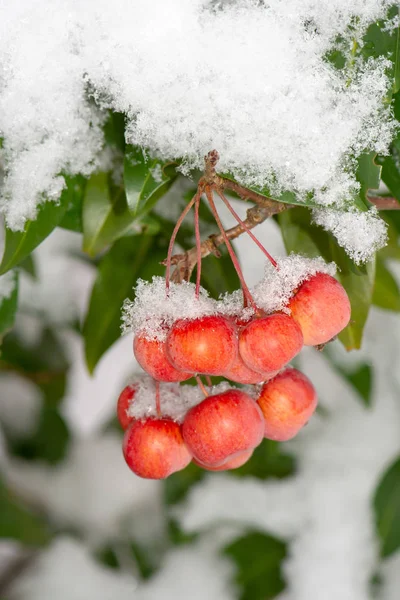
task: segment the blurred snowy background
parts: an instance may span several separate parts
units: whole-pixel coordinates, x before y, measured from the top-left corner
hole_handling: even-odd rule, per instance
[[[311,349],[303,350],[297,364],[314,381],[321,408],[294,441],[282,444],[264,441],[247,467],[225,474],[203,473],[191,466],[164,482],[140,480],[127,469],[121,453],[121,434],[114,420],[116,400],[128,377],[139,370],[132,353],[132,336],[123,337],[104,355],[91,378],[86,370],[82,338],[69,327],[83,316],[96,270],[80,254],[80,236],[58,228],[34,253],[36,278],[22,270],[17,326],[4,352],[25,352],[27,372],[0,371],[1,468],[3,495],[6,487],[34,512],[35,518],[10,507],[0,515],[17,534],[0,545],[0,596],[12,600],[110,600],[123,594],[137,599],[182,598],[221,600],[275,598],[282,600],[363,600],[376,597],[386,600],[397,600],[400,587],[400,555],[381,562],[374,523],[373,494],[383,473],[400,452],[400,413],[399,398],[400,320],[395,314],[372,307],[361,351],[347,354],[336,341],[329,349],[329,356]],[[241,237],[236,244],[248,283],[255,284],[264,268],[264,259],[251,240]],[[272,220],[258,228],[259,237],[275,257],[285,254],[278,227]],[[47,407],[47,421],[41,408],[51,387],[60,385],[60,412],[66,424],[60,423]],[[61,380],[29,379],[30,359],[52,365],[52,372],[59,372]],[[372,384],[360,393],[347,375],[367,369]],[[43,336],[53,336],[52,342],[43,346]],[[233,222],[222,209],[226,226]],[[31,550],[17,539],[33,543]],[[51,355],[40,355],[44,346]]]

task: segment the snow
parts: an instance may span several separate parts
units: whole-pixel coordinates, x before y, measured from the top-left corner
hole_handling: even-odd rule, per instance
[[[390,85],[384,60],[350,61],[350,50],[354,40],[359,42],[369,23],[385,16],[389,0],[346,1],[273,0],[267,4],[249,0],[216,3],[209,0],[157,0],[153,2],[121,0],[110,3],[105,0],[65,1],[42,0],[13,3],[4,0],[0,8],[0,129],[6,173],[0,206],[11,229],[21,230],[26,220],[35,217],[37,206],[46,198],[56,202],[65,184],[63,174],[89,174],[104,165],[102,126],[109,108],[126,113],[127,119],[126,141],[143,146],[161,158],[183,158],[183,171],[202,166],[203,156],[215,147],[221,155],[220,171],[229,171],[247,185],[267,186],[274,195],[283,190],[293,190],[301,197],[311,190],[317,202],[337,208],[357,190],[354,157],[367,150],[385,153],[395,130],[390,108],[383,103]],[[337,71],[325,59],[338,37],[348,62],[344,71]]]
[[[200,388],[196,385],[182,385],[175,383],[160,383],[160,404],[162,416],[170,418],[179,423],[182,423],[187,412],[191,408],[204,400],[204,395]],[[133,398],[127,412],[131,416],[137,419],[149,417],[157,417],[156,404],[156,392],[155,381],[150,377],[146,376],[142,376],[130,380],[129,384],[134,386],[136,390]],[[218,394],[234,387],[229,382],[222,382],[210,388],[206,388],[210,396]]]
[[[165,287],[165,278],[154,276],[151,283],[139,279],[135,291],[135,301],[128,300],[124,301],[122,319],[123,323],[122,330],[125,334],[132,331],[150,339],[165,340],[169,329],[178,319],[194,319],[205,315],[216,314],[230,316],[237,316],[243,319],[250,318],[254,311],[251,307],[243,308],[243,295],[241,290],[222,295],[217,302],[209,297],[207,291],[201,288],[199,298],[195,297],[195,284],[186,282],[179,284],[171,283],[167,294]],[[290,256],[278,258],[276,268],[268,261],[264,268],[264,276],[250,291],[258,307],[269,313],[287,309],[288,301],[300,284],[319,272],[326,273],[332,276],[336,273],[336,265],[332,263],[326,264],[322,258],[309,258],[292,254]]]
[[[200,289],[199,299],[195,298],[195,284],[184,282],[180,284],[170,283],[168,293],[166,289],[166,283],[164,277],[155,277],[149,282],[139,279],[135,289],[135,301],[126,300],[123,307],[123,334],[133,331],[151,339],[162,341],[166,338],[168,330],[177,319],[192,319],[207,315],[217,314],[217,303],[209,297],[208,293],[204,288]]]
[[[140,587],[139,600],[152,600],[160,595],[167,600],[174,600],[182,598],[189,598],[193,600],[203,600],[207,598],[211,600],[233,600],[236,596],[234,590],[229,581],[233,576],[233,568],[229,561],[217,555],[214,548],[204,541],[180,549],[176,549],[169,552],[161,570],[147,583]]]
[[[9,434],[16,437],[24,436],[28,435],[34,431],[37,424],[42,402],[42,395],[35,384],[20,375],[13,373],[1,372],[0,377],[0,427],[4,427]]]
[[[78,529],[92,546],[120,536],[125,538],[130,533],[138,540],[160,540],[164,534],[164,520],[162,504],[162,488],[158,482],[139,478],[131,473],[123,460],[122,451],[122,440],[119,435],[110,433],[102,436],[93,436],[74,441],[64,462],[57,468],[48,467],[39,463],[33,464],[22,461],[12,460],[6,465],[5,472],[11,485],[37,506],[42,507],[50,517],[51,521],[65,527],[71,526]]]
[[[12,590],[11,599],[48,600],[56,597],[60,600],[109,600],[113,598],[126,597],[136,599],[137,582],[131,575],[107,569],[96,563],[85,546],[80,542],[66,536],[62,536],[55,540],[48,549],[39,555],[32,563],[27,570],[20,574]]]
[[[270,263],[266,263],[264,278],[252,289],[252,294],[257,305],[268,313],[284,310],[294,292],[302,283],[318,273],[324,273],[334,276],[336,272],[336,267],[335,263],[326,264],[322,258],[315,258],[313,259],[294,254],[288,255],[290,256],[278,258],[277,263],[277,268],[273,267]]]
[[[367,212],[342,212],[329,209],[325,210],[318,209],[313,211],[313,219],[316,224],[321,226],[326,230],[332,232],[336,238],[340,246],[344,247],[349,255],[357,264],[364,263],[373,259],[374,253],[384,246],[387,241],[387,224],[379,217],[376,209],[371,209]]]
[[[17,284],[17,273],[12,270],[1,276],[0,277],[0,303],[4,300],[9,299],[14,291]]]

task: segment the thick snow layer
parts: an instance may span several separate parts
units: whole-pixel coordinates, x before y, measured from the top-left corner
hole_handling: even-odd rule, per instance
[[[211,0],[165,0],[143,1],[69,0],[22,0],[18,3],[5,0],[0,4],[0,134],[3,140],[4,181],[1,208],[11,229],[21,229],[26,219],[34,218],[38,204],[45,198],[56,201],[65,185],[63,173],[90,173],[104,164],[102,125],[108,108],[127,114],[127,142],[141,145],[164,158],[183,157],[185,169],[202,166],[203,156],[214,147],[221,153],[220,171],[230,171],[245,184],[267,185],[273,194],[290,189],[301,195],[313,190],[316,201],[324,205],[340,205],[357,190],[352,157],[367,149],[385,153],[393,133],[393,120],[382,102],[391,84],[385,75],[386,61],[370,60],[366,63],[351,59],[350,50],[371,22],[385,16],[390,0],[326,0],[319,2],[300,0],[260,2],[245,0],[215,2]],[[325,58],[338,38],[348,63],[342,72],[334,69]]]

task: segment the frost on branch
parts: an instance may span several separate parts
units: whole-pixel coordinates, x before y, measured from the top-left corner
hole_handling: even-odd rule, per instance
[[[107,108],[127,114],[127,142],[143,146],[163,158],[183,157],[185,169],[202,166],[203,154],[217,147],[221,156],[220,171],[229,171],[245,184],[267,185],[272,191],[293,190],[300,196],[311,190],[322,205],[334,205],[349,197],[355,186],[354,169],[350,157],[366,150],[386,151],[395,127],[388,108],[381,108],[389,85],[383,61],[351,62],[349,52],[354,38],[360,40],[368,25],[384,16],[390,4],[387,0],[326,0],[319,2],[297,0],[262,2],[238,0],[233,2],[162,0],[129,2],[125,0],[88,0],[83,4],[74,0],[54,6],[53,0],[22,0],[2,6],[0,45],[0,134],[3,139],[5,178],[0,207],[11,229],[21,229],[26,219],[35,217],[37,206],[45,198],[56,201],[64,187],[63,173],[89,173],[102,166],[102,126]],[[325,59],[339,38],[349,67],[336,71]]]

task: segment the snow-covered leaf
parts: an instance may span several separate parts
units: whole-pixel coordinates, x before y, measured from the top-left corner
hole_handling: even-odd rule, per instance
[[[5,244],[4,251],[0,267],[0,276],[18,264],[23,260],[59,225],[68,209],[74,201],[75,189],[76,182],[75,178],[66,178],[67,187],[64,189],[58,202],[50,201],[46,201],[39,206],[36,219],[26,222],[24,231],[12,231],[7,226],[5,229]]]

